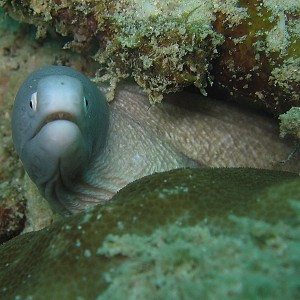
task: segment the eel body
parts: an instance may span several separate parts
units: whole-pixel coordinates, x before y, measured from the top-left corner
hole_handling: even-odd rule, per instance
[[[15,148],[22,161],[26,171],[53,208],[60,213],[66,215],[83,209],[88,206],[108,200],[122,187],[128,183],[145,175],[181,167],[199,165],[178,151],[171,145],[155,136],[148,136],[141,126],[131,118],[113,109],[109,109],[104,96],[92,82],[81,73],[71,68],[59,66],[49,66],[40,69],[29,75],[20,88],[15,99],[12,118],[12,132]]]
[[[119,89],[116,100],[111,104],[107,104],[104,94],[85,75],[71,68],[59,66],[48,66],[33,72],[23,83],[16,96],[12,118],[12,131],[15,148],[22,161],[26,171],[37,186],[40,192],[50,203],[55,210],[65,215],[79,211],[87,207],[109,200],[116,192],[129,183],[146,175],[178,168],[207,166],[214,167],[238,167],[275,168],[278,162],[288,156],[291,147],[279,139],[276,124],[260,114],[226,103],[222,103],[187,92],[173,95],[163,103],[150,107],[145,94],[129,83]],[[299,167],[294,164],[287,170],[294,171]]]

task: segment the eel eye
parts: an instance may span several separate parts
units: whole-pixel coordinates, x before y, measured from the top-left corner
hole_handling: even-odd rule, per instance
[[[84,97],[84,106],[86,111],[88,108],[88,104],[89,106],[88,99],[87,101],[86,97]]]
[[[30,102],[30,106],[32,110],[36,111],[37,109],[37,92],[36,92],[32,94]]]

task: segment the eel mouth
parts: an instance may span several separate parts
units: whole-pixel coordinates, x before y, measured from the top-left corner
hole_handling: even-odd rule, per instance
[[[56,112],[46,116],[37,128],[32,137],[33,138],[36,136],[45,125],[51,122],[59,120],[69,121],[76,124],[78,127],[78,124],[76,120],[72,114],[65,112]]]
[[[57,112],[49,115],[43,120],[42,125],[43,126],[48,123],[54,121],[59,120],[63,120],[70,121],[74,123],[75,123],[75,119],[72,115],[72,114],[64,112]]]

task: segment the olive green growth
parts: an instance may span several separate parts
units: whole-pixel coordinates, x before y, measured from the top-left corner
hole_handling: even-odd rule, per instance
[[[300,271],[300,179],[296,174],[282,172],[252,169],[179,169],[145,177],[125,187],[108,203],[59,221],[40,231],[21,235],[0,246],[0,299],[193,299],[299,299]]]

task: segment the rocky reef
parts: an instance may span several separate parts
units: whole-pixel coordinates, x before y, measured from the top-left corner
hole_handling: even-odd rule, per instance
[[[226,299],[299,299],[300,200],[299,177],[295,174],[273,171],[246,169],[216,169],[190,170],[186,169],[147,177],[124,188],[110,203],[56,222],[42,230],[21,235],[0,246],[0,299],[118,299],[122,298],[189,299],[209,298]],[[167,7],[151,1],[38,1],[0,1],[3,7],[17,19],[36,25],[38,37],[56,31],[70,39],[35,40],[31,33],[31,28],[14,22],[8,18],[4,30],[0,25],[0,141],[0,243],[22,231],[26,217],[28,231],[37,230],[53,221],[53,215],[43,205],[43,200],[26,177],[12,147],[10,135],[10,113],[15,93],[27,74],[43,65],[52,64],[69,65],[91,76],[96,72],[99,80],[110,80],[113,88],[121,78],[132,76],[149,94],[151,101],[160,101],[163,94],[194,83],[203,91],[211,92],[205,82],[211,82],[234,95],[253,96],[266,105],[276,114],[298,103],[299,64],[297,57],[299,50],[298,1],[205,1],[207,8],[213,7],[209,24],[201,19],[205,10],[198,2],[180,1],[165,1],[170,13],[164,13]],[[299,109],[292,108],[289,115],[281,117],[283,134],[299,137]],[[270,37],[280,34],[274,29],[281,30],[287,42],[267,50],[274,40]],[[206,28],[199,41],[192,36],[200,31],[193,19]],[[136,16],[124,4],[139,10],[139,21],[127,22]],[[69,51],[61,51],[63,45],[86,54],[79,57]],[[174,42],[172,32],[185,34],[180,44]],[[93,54],[98,64],[88,64],[88,54]],[[177,26],[182,15],[187,21]],[[160,34],[161,25],[166,30]],[[185,14],[181,12],[180,7],[185,8]],[[144,30],[147,23],[149,32]],[[263,22],[263,30],[258,23]],[[199,62],[194,57],[205,60]]]
[[[293,106],[299,106],[300,61],[299,57],[300,45],[299,34],[300,22],[299,17],[300,7],[298,1],[264,0],[247,1],[241,0],[222,1],[218,0],[195,1],[177,0],[160,1],[148,0],[139,1],[133,0],[108,1],[76,0],[37,1],[33,0],[11,1],[1,0],[1,6],[14,18],[37,26],[37,37],[43,36],[48,32],[55,32],[70,38],[65,47],[92,54],[98,64],[97,81],[110,81],[111,89],[108,97],[112,100],[117,82],[124,78],[131,76],[148,94],[151,103],[160,102],[165,94],[192,84],[196,86],[205,94],[206,90],[210,92],[209,86],[213,84],[213,93],[219,88],[223,98],[226,93],[235,97],[250,97],[262,104],[275,114],[283,113]]]
[[[201,298],[220,299],[299,299],[300,260],[299,251],[300,186],[298,177],[290,173],[250,169],[181,169],[145,177],[129,185],[119,192],[113,200],[104,205],[62,220],[40,231],[21,235],[0,246],[0,298],[5,299],[117,299],[197,299]]]

